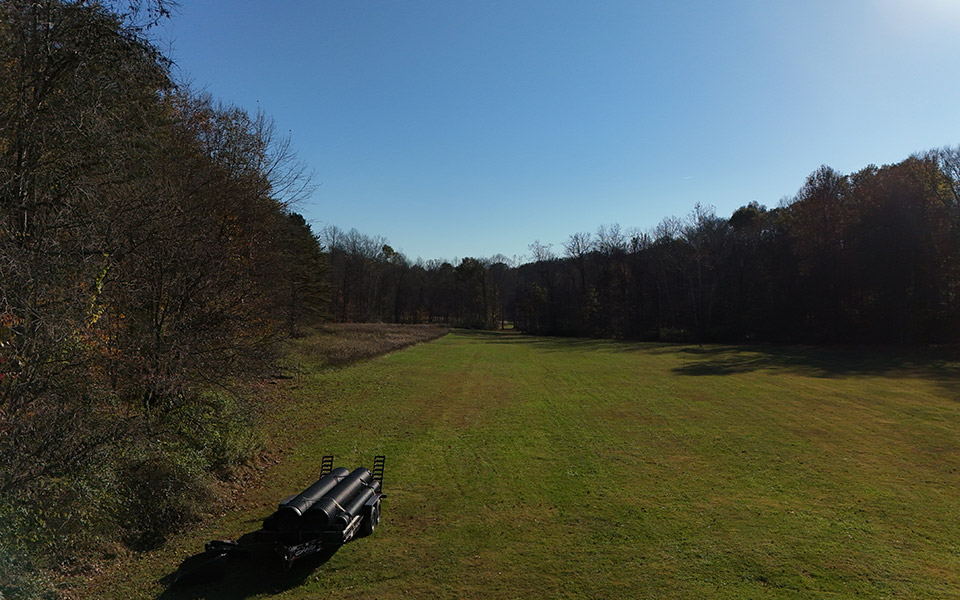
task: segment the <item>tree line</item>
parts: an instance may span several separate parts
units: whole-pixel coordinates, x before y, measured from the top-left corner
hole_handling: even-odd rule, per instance
[[[243,384],[268,373],[277,355],[277,341],[320,319],[327,307],[325,257],[314,231],[290,206],[311,191],[309,176],[295,159],[288,140],[277,136],[270,120],[191,92],[171,79],[168,61],[148,39],[149,25],[167,13],[165,2],[109,4],[92,0],[6,0],[0,4],[0,490],[0,596],[29,596],[34,565],[68,563],[91,549],[117,543],[146,548],[203,511],[217,477],[224,477],[256,447],[253,411],[242,394]]]
[[[494,328],[506,318],[504,290],[508,290],[512,271],[505,256],[498,255],[490,259],[464,258],[455,266],[447,261],[438,259],[413,262],[392,248],[382,236],[367,236],[354,229],[344,231],[334,225],[321,230],[319,236],[326,253],[330,302],[328,313],[333,320],[342,322],[369,321],[403,323],[440,323],[472,328]]]
[[[571,234],[558,251],[536,241],[530,247],[532,258],[519,266],[499,255],[490,259],[465,258],[456,265],[442,261],[412,263],[391,249],[384,240],[330,227],[321,234],[330,265],[333,317],[342,320],[437,321],[465,327],[495,328],[510,320],[518,330],[539,334],[669,341],[732,341],[755,340],[809,342],[880,343],[950,342],[960,340],[960,316],[955,308],[960,282],[960,148],[940,148],[882,167],[870,166],[847,176],[825,166],[812,173],[795,196],[770,209],[757,203],[746,204],[725,219],[699,203],[686,218],[667,218],[651,231],[625,230],[617,225]]]

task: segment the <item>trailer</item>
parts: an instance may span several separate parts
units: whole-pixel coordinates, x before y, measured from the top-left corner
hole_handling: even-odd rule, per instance
[[[189,558],[182,563],[174,577],[173,584],[178,585],[216,580],[223,577],[230,559],[240,557],[279,558],[284,570],[288,570],[297,562],[307,557],[325,553],[330,555],[342,546],[358,538],[372,534],[380,522],[385,456],[376,455],[371,469],[360,467],[351,471],[343,467],[333,468],[334,456],[327,455],[322,458],[319,477],[316,482],[298,494],[294,494],[282,500],[275,511],[265,518],[260,529],[244,536],[239,541],[227,540],[214,540],[207,543],[203,553]]]

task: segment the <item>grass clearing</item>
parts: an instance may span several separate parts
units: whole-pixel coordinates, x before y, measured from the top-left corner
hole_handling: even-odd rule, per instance
[[[897,351],[761,346],[684,346],[528,337],[512,333],[457,332],[434,342],[340,369],[315,369],[308,340],[301,341],[296,358],[309,373],[287,390],[269,422],[271,437],[284,448],[284,460],[272,468],[261,486],[248,489],[238,509],[144,557],[133,557],[80,592],[87,597],[142,598],[654,598],[960,597],[960,365],[933,352],[900,356]],[[383,524],[372,537],[345,546],[324,565],[281,576],[255,567],[232,570],[225,582],[165,593],[162,579],[209,538],[236,537],[257,528],[279,499],[312,483],[322,454],[335,453],[338,465],[368,464],[375,453],[387,454]]]

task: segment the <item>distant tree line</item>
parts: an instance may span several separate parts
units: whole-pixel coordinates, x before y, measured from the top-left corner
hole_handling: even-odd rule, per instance
[[[6,0],[0,4],[0,596],[28,597],[33,560],[67,561],[97,545],[124,542],[134,547],[148,547],[202,511],[214,478],[223,477],[255,447],[253,412],[245,403],[240,384],[269,372],[280,339],[317,320],[327,309],[325,255],[311,228],[289,206],[309,190],[309,179],[266,117],[221,104],[176,85],[169,76],[168,62],[146,38],[147,24],[167,11],[164,2],[103,3],[92,0]]]
[[[752,202],[725,219],[711,209],[698,204],[685,219],[668,218],[651,231],[626,231],[615,225],[570,235],[559,254],[538,241],[531,245],[532,260],[516,266],[501,256],[486,260],[466,257],[457,266],[441,261],[413,264],[392,250],[384,240],[327,228],[322,237],[329,254],[333,303],[331,313],[336,319],[408,322],[439,321],[465,327],[493,328],[508,320],[518,329],[537,334],[623,338],[645,340],[733,341],[750,340],[864,343],[946,342],[960,340],[960,313],[956,308],[960,284],[960,148],[942,148],[882,167],[870,166],[847,176],[823,166],[810,175],[796,196],[771,209]]]
[[[441,323],[472,328],[494,328],[506,318],[504,292],[512,290],[513,270],[508,266],[506,257],[499,256],[486,260],[466,257],[455,266],[444,260],[419,261],[414,263],[388,245],[384,238],[367,236],[354,229],[347,232],[329,225],[320,232],[320,239],[326,250],[331,301],[329,311],[331,317],[339,322],[372,321],[403,323]]]
[[[958,149],[943,149],[880,168],[871,166],[847,177],[825,166],[811,174],[795,198],[771,210],[752,202],[725,219],[699,204],[685,220],[667,219],[650,233],[624,233],[617,227],[601,228],[595,235],[576,233],[566,241],[562,258],[541,253],[533,263],[521,266],[513,316],[519,329],[538,333],[659,340],[728,341],[749,340],[862,343],[867,342],[897,343],[955,341],[960,333],[956,299],[960,277],[960,208],[956,175],[960,160]]]

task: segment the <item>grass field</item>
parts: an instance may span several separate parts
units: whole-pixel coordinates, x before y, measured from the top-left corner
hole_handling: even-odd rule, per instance
[[[87,597],[140,598],[643,598],[960,598],[960,365],[935,353],[786,347],[679,346],[527,337],[519,334],[458,332],[433,342],[340,369],[312,369],[309,352],[295,357],[310,373],[286,391],[287,403],[277,404],[268,426],[284,457],[259,486],[248,491],[237,509],[145,556],[131,558],[80,592]],[[221,583],[164,593],[165,582],[180,560],[214,538],[235,538],[255,529],[280,499],[313,482],[322,454],[336,454],[338,465],[369,465],[375,453],[387,454],[383,525],[371,536],[345,546],[325,564],[280,575],[253,565],[240,565]]]

